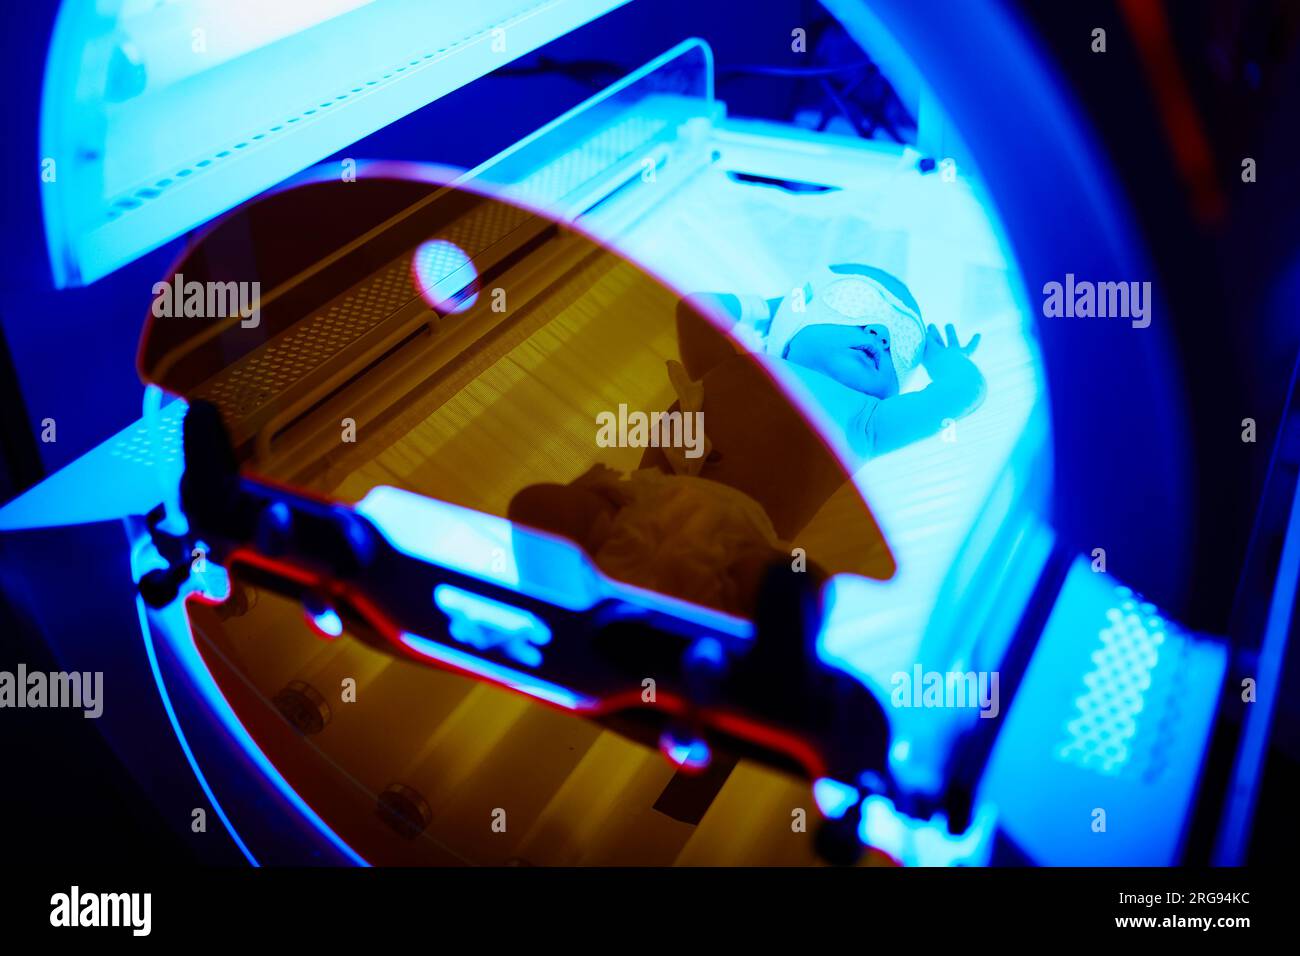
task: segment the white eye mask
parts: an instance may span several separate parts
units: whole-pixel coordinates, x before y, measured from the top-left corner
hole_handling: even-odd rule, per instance
[[[766,354],[783,357],[795,335],[804,328],[815,325],[838,325],[858,327],[878,324],[887,328],[890,352],[900,383],[919,362],[924,349],[925,327],[919,313],[895,295],[881,282],[870,276],[853,273],[840,273],[826,268],[782,301],[772,321],[766,344]]]

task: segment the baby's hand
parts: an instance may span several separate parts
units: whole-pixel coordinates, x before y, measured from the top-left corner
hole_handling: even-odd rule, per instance
[[[981,339],[980,334],[976,333],[965,347],[960,344],[955,328],[952,324],[945,325],[948,338],[947,343],[936,325],[929,324],[923,360],[933,379],[936,371],[940,373],[955,367],[973,364],[969,362],[969,358],[975,351]]]
[[[955,328],[952,324],[946,325],[947,342],[935,324],[930,324],[928,330],[923,360],[932,381],[955,387],[961,394],[961,403],[964,407],[962,414],[969,413],[983,401],[986,393],[986,385],[983,375],[970,358],[978,347],[981,337],[978,333],[972,336],[966,346],[960,344]]]

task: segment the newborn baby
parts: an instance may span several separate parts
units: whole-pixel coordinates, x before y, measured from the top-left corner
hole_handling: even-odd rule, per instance
[[[764,351],[805,388],[855,459],[851,465],[940,432],[946,420],[962,418],[980,405],[986,393],[984,377],[970,359],[981,338],[976,334],[962,347],[952,324],[946,325],[947,341],[935,325],[924,325],[917,303],[904,283],[885,271],[861,264],[833,265],[777,305],[766,340]],[[761,324],[772,311],[772,302],[760,299],[720,296],[717,301],[733,318]],[[901,394],[901,386],[920,362],[924,364],[932,381],[925,389]]]
[[[600,464],[567,485],[543,484],[524,488],[511,502],[508,517],[578,541],[603,571],[618,579],[742,615],[750,612],[763,571],[773,561],[789,562],[800,533],[832,495],[850,482],[850,472],[867,459],[939,432],[947,421],[970,413],[985,397],[984,377],[970,360],[980,336],[961,346],[951,324],[945,340],[934,325],[926,327],[912,294],[898,278],[867,265],[833,265],[783,301],[728,295],[693,297],[678,309],[679,362],[669,362],[668,376],[679,399],[669,411],[702,412],[707,454],[692,459],[673,448],[648,448],[637,471],[626,477]],[[811,565],[824,572],[849,571],[883,579],[893,574],[892,559],[864,504],[846,516],[841,529],[851,560],[808,554]],[[702,308],[758,327],[770,323],[762,357],[753,356],[699,315]],[[773,382],[773,377],[802,392],[837,447],[833,450]],[[932,381],[920,391],[901,393],[902,384],[921,361]]]

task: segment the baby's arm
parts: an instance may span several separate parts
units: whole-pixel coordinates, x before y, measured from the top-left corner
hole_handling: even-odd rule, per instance
[[[930,324],[923,359],[932,382],[920,391],[897,395],[882,400],[872,416],[874,431],[874,452],[879,455],[940,432],[948,419],[954,420],[969,414],[981,404],[986,394],[986,385],[983,375],[969,357],[976,350],[980,337],[977,333],[966,346],[960,346],[954,326],[946,326],[948,339],[947,344],[935,325]]]

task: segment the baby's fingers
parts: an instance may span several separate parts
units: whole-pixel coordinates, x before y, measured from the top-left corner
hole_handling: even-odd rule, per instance
[[[977,333],[972,336],[972,337],[967,345],[962,350],[965,355],[969,357],[974,353],[981,339],[981,335]]]
[[[946,325],[947,343],[949,347],[955,348],[959,346],[959,340],[954,325],[950,323]]]
[[[928,325],[927,339],[927,343],[940,348],[946,347],[943,338],[935,324]]]

